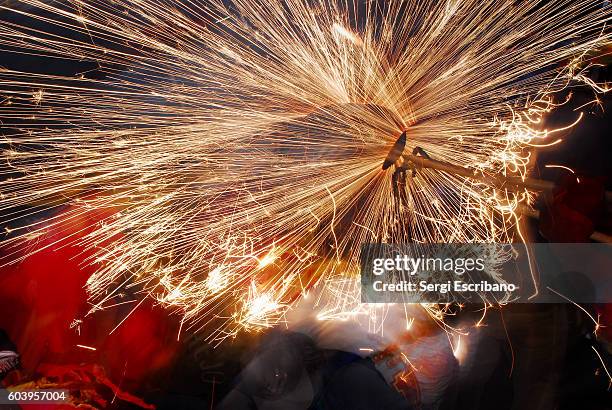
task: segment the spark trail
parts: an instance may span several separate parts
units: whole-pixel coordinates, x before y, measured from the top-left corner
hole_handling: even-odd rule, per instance
[[[609,89],[587,78],[592,59],[609,40],[610,9],[589,0],[544,2],[503,0],[391,1],[274,0],[266,1],[68,0],[60,2],[25,0],[1,4],[0,48],[13,53],[38,55],[50,64],[57,60],[93,64],[94,69],[72,76],[17,71],[8,66],[0,70],[0,101],[4,166],[0,190],[5,264],[21,261],[23,245],[64,229],[84,213],[100,215],[100,220],[86,236],[68,235],[52,246],[78,244],[95,252],[86,262],[98,268],[86,283],[94,311],[116,305],[118,295],[131,288],[136,297],[151,296],[179,312],[190,327],[209,327],[211,338],[222,338],[244,329],[268,327],[283,319],[283,311],[314,286],[357,275],[360,244],[370,242],[510,242],[517,237],[518,206],[530,203],[536,193],[524,190],[507,191],[461,176],[424,169],[406,185],[406,204],[392,198],[391,170],[381,171],[380,164],[400,133],[407,131],[407,150],[418,145],[438,160],[470,168],[483,175],[527,176],[533,149],[556,142],[560,133],[541,127],[544,116],[558,105],[554,93],[585,83],[598,93]]]

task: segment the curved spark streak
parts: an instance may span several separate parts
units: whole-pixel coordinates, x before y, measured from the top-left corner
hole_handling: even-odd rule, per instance
[[[566,166],[560,165],[549,164],[545,165],[545,168],[557,168],[564,169],[575,175],[575,171],[572,169]],[[580,178],[576,176],[576,180],[579,184],[580,182]]]

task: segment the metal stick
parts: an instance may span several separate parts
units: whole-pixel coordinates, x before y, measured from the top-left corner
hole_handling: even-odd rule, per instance
[[[408,154],[402,156],[403,160],[411,163],[417,168],[427,168],[434,169],[449,173],[460,175],[472,179],[481,181],[501,188],[506,187],[526,188],[533,190],[549,192],[553,190],[556,185],[552,182],[540,179],[532,178],[511,177],[501,176],[494,176],[479,174],[477,171],[444,162],[415,155]],[[606,190],[604,194],[606,202],[612,202],[612,192]]]
[[[421,156],[408,154],[402,156],[403,160],[411,163],[417,168],[426,168],[435,169],[440,171],[463,176],[472,179],[484,182],[490,185],[499,186],[500,188],[521,189],[525,188],[540,191],[551,192],[556,185],[552,182],[540,179],[500,176],[493,176],[480,174],[473,170],[444,162],[426,158]],[[540,219],[540,211],[522,205],[517,209],[520,214],[536,219]],[[595,231],[590,237],[593,241],[605,243],[612,243],[612,236],[599,232]],[[606,200],[612,201],[612,192],[605,192]]]
[[[417,168],[428,168],[463,176],[472,179],[484,182],[490,185],[498,186],[502,188],[506,187],[511,188],[524,188],[541,191],[551,191],[556,185],[549,181],[532,178],[508,177],[502,176],[495,176],[480,174],[477,171],[448,163],[415,155],[409,154],[403,156],[404,160],[411,163]]]

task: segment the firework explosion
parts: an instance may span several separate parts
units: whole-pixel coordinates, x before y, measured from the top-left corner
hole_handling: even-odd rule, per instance
[[[68,0],[61,2],[26,0],[0,7],[3,13],[20,13],[22,24],[0,21],[0,45],[5,50],[63,60],[95,63],[96,69],[69,77],[3,69],[0,73],[4,173],[0,187],[6,255],[2,263],[13,263],[28,255],[18,252],[26,243],[34,253],[37,239],[59,232],[84,213],[100,215],[100,220],[85,236],[67,235],[51,246],[78,244],[94,252],[86,261],[98,268],[87,284],[93,311],[113,306],[122,295],[130,304],[149,296],[179,311],[189,326],[210,327],[211,337],[226,337],[241,329],[268,327],[281,319],[284,310],[317,284],[358,275],[360,244],[370,242],[512,242],[517,237],[518,207],[529,204],[535,193],[523,188],[501,188],[479,180],[423,168],[402,187],[404,202],[393,196],[392,169],[380,169],[386,154],[402,131],[407,131],[406,149],[419,147],[437,160],[474,170],[475,175],[526,177],[534,148],[560,142],[556,134],[539,127],[544,115],[557,106],[553,94],[581,82],[601,93],[608,89],[588,79],[589,57],[611,38],[605,27],[612,13],[591,1],[518,2],[511,0],[481,2],[469,0],[423,1],[264,1]],[[340,295],[329,315],[345,309]]]

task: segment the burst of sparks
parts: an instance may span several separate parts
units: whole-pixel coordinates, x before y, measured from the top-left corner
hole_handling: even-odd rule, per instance
[[[477,180],[427,169],[407,183],[405,204],[392,197],[391,171],[380,171],[380,165],[390,145],[404,129],[408,130],[408,147],[420,146],[434,158],[487,175],[527,176],[533,149],[559,142],[540,126],[545,115],[558,105],[552,95],[581,82],[597,92],[609,91],[608,84],[597,84],[588,77],[591,55],[611,38],[605,27],[612,13],[591,0],[526,1],[503,0],[389,1],[266,1],[68,0],[64,2],[22,0],[0,8],[14,17],[0,21],[0,47],[11,52],[90,64],[92,69],[70,76],[0,69],[0,110],[3,120],[3,178],[0,184],[0,207],[4,216],[6,264],[22,259],[20,244],[63,231],[86,213],[100,218],[82,238],[70,233],[49,247],[76,243],[94,252],[85,262],[98,268],[86,283],[94,310],[114,306],[127,287],[133,295],[150,295],[181,312],[189,326],[211,326],[211,337],[235,334],[236,330],[271,326],[303,294],[317,284],[335,286],[339,296],[333,308],[325,307],[319,317],[341,317],[353,300],[336,281],[359,274],[359,245],[368,242],[513,242],[518,219],[517,206],[531,203],[535,193],[525,189],[510,191]],[[437,321],[445,310],[425,307]]]

